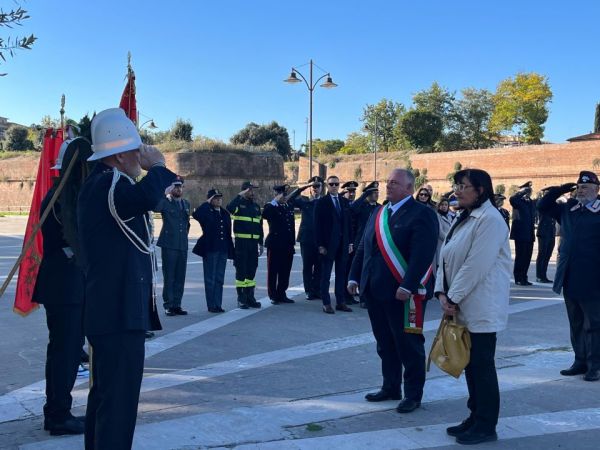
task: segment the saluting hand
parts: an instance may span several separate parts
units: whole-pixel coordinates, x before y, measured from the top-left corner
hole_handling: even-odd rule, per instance
[[[149,170],[153,166],[159,164],[165,165],[165,159],[162,153],[156,147],[144,144],[142,144],[139,149],[140,157],[140,165],[143,170]]]

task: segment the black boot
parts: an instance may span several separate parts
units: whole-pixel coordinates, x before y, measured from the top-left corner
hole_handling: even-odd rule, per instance
[[[247,303],[246,295],[245,294],[245,288],[240,287],[236,287],[238,307],[241,309],[248,309],[249,307]]]
[[[257,301],[254,295],[255,287],[250,287],[246,288],[246,293],[248,304],[251,308],[261,308],[262,305]]]

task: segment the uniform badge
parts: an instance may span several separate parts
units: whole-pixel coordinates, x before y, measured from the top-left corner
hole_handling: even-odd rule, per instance
[[[592,204],[586,207],[591,211],[591,212],[596,213],[600,211],[600,199],[596,199],[593,204]]]

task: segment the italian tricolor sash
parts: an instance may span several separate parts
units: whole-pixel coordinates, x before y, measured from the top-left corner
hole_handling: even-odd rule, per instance
[[[389,219],[389,207],[383,206],[378,211],[375,223],[375,231],[378,247],[389,269],[398,283],[402,283],[408,266],[407,262],[398,249],[392,238],[388,221]],[[423,332],[423,322],[424,318],[423,305],[426,295],[426,290],[425,285],[433,273],[431,264],[419,283],[417,294],[412,294],[409,300],[405,302],[404,315],[404,328],[405,332],[420,334]]]

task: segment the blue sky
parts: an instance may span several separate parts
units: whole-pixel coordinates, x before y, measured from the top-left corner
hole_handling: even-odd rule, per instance
[[[345,138],[348,133],[360,129],[361,108],[384,97],[410,105],[413,92],[429,87],[433,81],[456,91],[469,86],[494,90],[499,81],[520,71],[534,71],[548,76],[554,96],[544,138],[555,143],[592,130],[595,103],[600,101],[600,65],[598,35],[599,1],[462,1],[458,0],[384,1],[208,1],[106,0],[101,2],[28,0],[22,3],[33,17],[16,33],[35,33],[39,39],[32,51],[24,51],[0,66],[9,75],[0,78],[0,115],[22,124],[37,122],[46,114],[58,117],[60,95],[67,95],[67,116],[78,119],[86,113],[117,106],[124,86],[127,50],[131,50],[137,78],[138,108],[144,116],[152,117],[161,129],[168,129],[178,116],[192,121],[195,133],[226,140],[249,122],[265,123],[275,120],[296,134],[296,147],[305,141],[305,119],[308,115],[308,92],[304,86],[283,83],[291,68],[307,63],[310,58],[332,74],[339,87],[332,90],[316,89],[314,101],[314,138]],[[14,5],[13,0],[0,0],[4,10]]]

